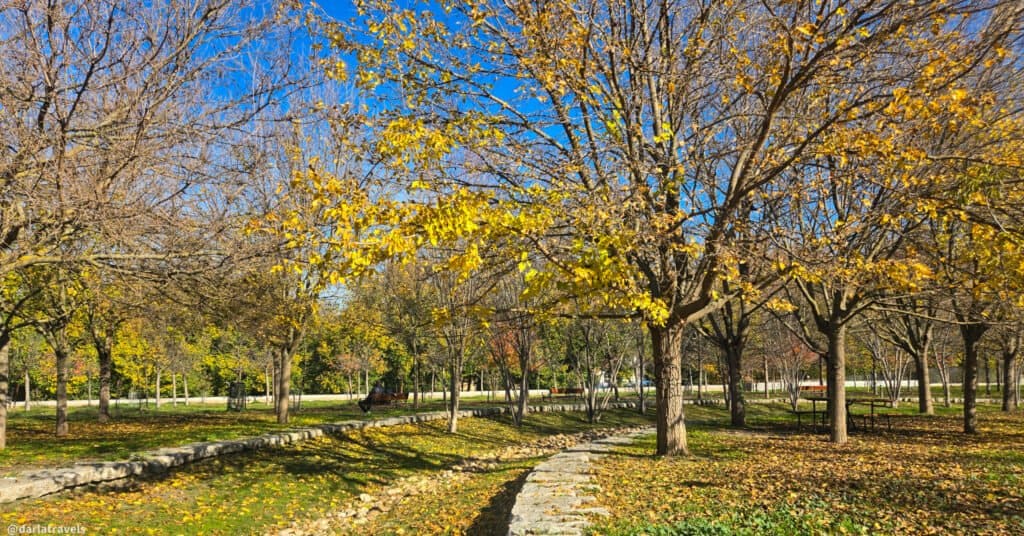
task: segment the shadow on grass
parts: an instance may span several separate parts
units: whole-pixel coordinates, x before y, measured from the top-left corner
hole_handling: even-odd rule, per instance
[[[471,526],[466,531],[467,536],[485,536],[507,533],[512,510],[517,496],[522,488],[531,469],[523,469],[515,479],[510,480],[504,484],[499,492],[493,496],[487,505],[483,507]]]

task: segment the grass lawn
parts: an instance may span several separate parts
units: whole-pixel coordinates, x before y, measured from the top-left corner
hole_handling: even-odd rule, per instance
[[[894,431],[854,432],[848,445],[832,446],[825,435],[797,431],[785,404],[749,404],[747,430],[730,430],[727,410],[721,406],[685,406],[692,457],[654,458],[654,437],[647,437],[598,463],[599,501],[613,516],[595,519],[594,534],[1007,534],[1024,533],[1024,413],[1003,414],[994,406],[980,406],[981,433],[972,437],[960,433],[961,407],[937,408],[937,417],[916,416],[913,403],[884,411],[894,414]],[[485,470],[463,473],[450,481],[438,476],[466,460],[552,435],[592,429],[580,413],[533,413],[521,430],[511,425],[506,417],[462,419],[459,434],[447,435],[444,421],[368,430],[196,463],[118,491],[85,491],[0,506],[0,517],[9,524],[80,525],[97,534],[256,534],[358,505],[360,493],[383,497],[390,484],[405,479],[432,479],[431,491],[396,501],[394,508],[352,529],[351,533],[417,533],[488,534],[504,531],[508,513],[526,474],[541,459],[533,454],[500,460]],[[71,439],[57,442],[51,437],[52,409],[13,416],[13,427],[29,432],[7,450],[5,460],[41,460],[47,464],[78,457],[123,458],[131,452],[199,440],[254,435],[279,428],[266,406],[235,414],[216,407],[167,407],[157,412],[122,409],[115,424],[95,425],[95,409],[74,408]],[[311,403],[295,416],[292,426],[365,417],[350,403]],[[651,419],[627,410],[609,411],[599,427],[651,424]],[[373,411],[372,417],[412,410]],[[466,406],[489,404],[476,400]]]
[[[346,420],[377,418],[414,412],[412,403],[401,406],[375,406],[369,415],[364,415],[354,402],[304,402],[301,411],[291,413],[291,424],[278,425],[272,408],[262,403],[252,404],[243,412],[226,411],[223,404],[164,405],[158,410],[153,406],[140,410],[134,405],[111,408],[114,419],[106,424],[98,424],[96,407],[69,407],[70,435],[62,440],[54,437],[54,407],[38,407],[26,412],[20,410],[9,413],[7,428],[7,448],[0,452],[0,475],[6,476],[28,469],[66,465],[79,461],[105,461],[125,459],[133,454],[164,447],[178,446],[193,442],[229,439],[259,435],[271,431]],[[414,411],[439,411],[444,409],[442,401],[430,401]],[[465,408],[493,406],[482,399],[461,404]]]
[[[378,494],[391,482],[408,477],[436,474],[468,458],[558,433],[570,433],[594,428],[578,413],[549,413],[530,414],[523,429],[517,429],[505,417],[460,419],[459,434],[447,434],[445,421],[365,430],[289,446],[207,460],[172,471],[167,477],[136,483],[131,489],[114,492],[89,491],[0,505],[0,516],[6,524],[81,525],[91,534],[244,534],[264,532],[297,519],[316,519],[365,493]],[[400,506],[393,515],[376,520],[377,533],[451,532],[488,534],[506,520],[519,480],[538,460],[511,460],[458,482],[458,486],[442,489]],[[611,427],[650,423],[652,419],[628,410],[608,411],[598,427]],[[374,532],[363,526],[359,533]]]
[[[1024,524],[1024,413],[1002,414],[993,406],[980,406],[981,433],[970,437],[961,433],[960,408],[940,409],[937,417],[914,416],[908,408],[901,408],[892,432],[853,433],[848,444],[834,447],[823,434],[794,433],[781,406],[750,406],[752,429],[732,432],[721,425],[728,420],[724,408],[687,408],[688,422],[694,424],[689,435],[690,457],[655,458],[653,436],[642,440],[600,461],[597,478],[602,490],[597,499],[613,516],[596,519],[593,534],[789,535],[794,534],[1023,534]]]

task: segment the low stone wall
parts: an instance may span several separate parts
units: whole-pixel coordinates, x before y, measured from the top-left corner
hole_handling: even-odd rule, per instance
[[[644,428],[625,435],[610,437],[571,447],[540,464],[528,475],[512,509],[508,534],[512,536],[539,535],[582,535],[588,523],[588,516],[609,514],[605,510],[592,506],[596,499],[590,494],[600,489],[592,480],[590,463],[617,445],[628,444],[638,436],[653,433],[654,428]]]
[[[17,476],[0,479],[0,503],[48,495],[81,486],[99,484],[134,477],[157,475],[184,464],[222,455],[296,443],[330,434],[338,434],[367,428],[391,426],[448,419],[448,412],[440,411],[365,421],[353,420],[314,426],[242,439],[195,443],[184,446],[160,449],[135,456],[130,460],[110,462],[81,462],[69,467],[26,472]],[[586,411],[586,404],[557,404],[529,407],[532,412],[557,411]],[[460,410],[459,417],[485,417],[507,412],[505,407]],[[633,403],[613,403],[609,407],[633,407]]]

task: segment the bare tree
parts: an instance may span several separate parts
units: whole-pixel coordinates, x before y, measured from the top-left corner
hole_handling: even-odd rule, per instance
[[[800,393],[800,387],[802,382],[819,358],[818,354],[806,346],[804,342],[789,329],[783,325],[782,321],[773,318],[761,325],[759,331],[763,332],[760,341],[761,351],[765,354],[767,361],[777,369],[784,388],[788,395],[792,409],[796,411]]]
[[[926,296],[921,298],[905,297],[896,299],[893,310],[886,309],[877,322],[870,323],[877,329],[876,333],[904,351],[913,359],[918,385],[918,411],[923,414],[933,414],[934,410],[931,393],[929,359],[937,313],[935,302]]]
[[[954,336],[952,332],[955,327],[948,325],[944,325],[938,330],[935,337],[934,346],[934,357],[937,371],[938,371],[943,390],[943,403],[944,407],[951,407],[952,401],[951,384],[952,386],[952,369],[958,365],[961,361],[962,355],[957,352],[955,346]]]
[[[93,268],[165,278],[195,271],[198,264],[222,263],[227,255],[210,236],[224,227],[204,224],[204,187],[225,177],[226,141],[291,84],[288,47],[279,47],[284,11],[263,13],[235,0],[184,1],[103,0],[92,2],[28,0],[0,2],[0,126],[6,138],[0,153],[0,275],[38,265],[88,264]],[[258,60],[260,76],[253,76],[253,50],[267,53]],[[6,314],[16,314],[7,303]]]
[[[893,348],[890,343],[873,331],[869,331],[860,335],[861,341],[868,350],[872,360],[882,372],[883,382],[890,404],[894,407],[898,406],[901,390],[907,378],[912,358],[899,347]]]
[[[520,273],[514,273],[504,276],[498,285],[492,298],[496,312],[495,328],[499,330],[497,339],[492,342],[492,346],[497,344],[495,356],[506,385],[506,390],[511,390],[513,381],[517,381],[515,403],[511,408],[514,422],[518,425],[522,424],[528,410],[530,374],[535,365],[534,361],[538,336],[536,313],[530,300],[524,297],[525,286]],[[515,364],[515,371],[508,364],[508,356]]]
[[[1018,357],[1020,352],[1022,339],[1022,325],[1018,322],[1010,322],[996,328],[995,336],[998,342],[1001,357],[1003,390],[1002,395],[1002,410],[1007,412],[1016,410],[1020,404],[1018,387],[1019,375],[1018,369],[1019,365]]]

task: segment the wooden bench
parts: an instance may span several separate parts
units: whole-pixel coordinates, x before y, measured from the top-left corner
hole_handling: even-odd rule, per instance
[[[369,397],[370,405],[380,405],[403,404],[408,401],[409,393],[372,393]]]
[[[812,409],[802,409],[792,410],[789,412],[797,417],[797,428],[799,431],[802,427],[802,419],[804,415],[810,416],[812,426],[817,432],[820,421],[822,427],[825,425],[827,417],[825,410],[817,410],[817,400],[812,400],[813,404]],[[827,392],[827,385],[803,385],[798,387],[801,395],[812,397],[816,399],[826,396]]]
[[[806,385],[804,386],[800,386],[799,390],[801,394],[816,395],[827,395],[827,385]]]
[[[581,398],[585,391],[583,388],[550,388],[548,394],[542,396],[542,400],[552,400],[557,397],[560,398]]]
[[[369,411],[372,406],[379,405],[404,404],[408,399],[409,393],[371,393],[366,399],[358,401],[357,405],[364,413]]]
[[[872,399],[854,398],[850,398],[847,404],[847,413],[851,421],[854,423],[856,418],[861,418],[863,423],[863,430],[874,430],[879,422],[884,422],[888,431],[892,431],[892,423],[891,416],[888,412],[882,413],[876,411],[876,408],[892,407],[892,403],[888,400],[871,398]],[[870,412],[865,414],[855,414],[850,410],[854,404],[864,404],[870,406]]]
[[[798,420],[797,426],[797,430],[802,429],[802,419],[804,415],[810,416],[811,424],[814,429],[818,430],[819,419],[822,426],[824,426],[826,417],[825,412],[814,409],[809,410],[805,409],[803,410],[790,410],[789,413],[796,416]],[[818,417],[820,414],[820,420]]]

